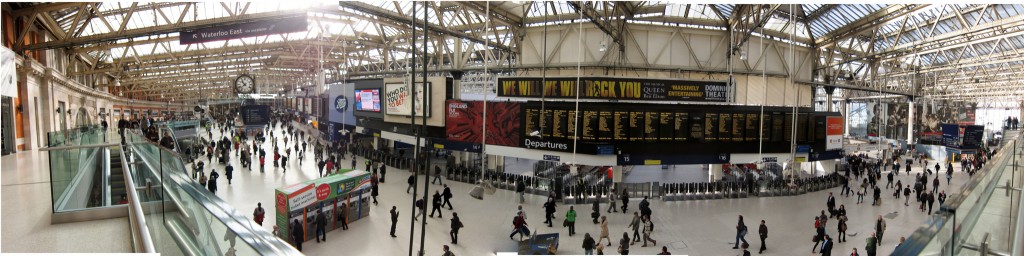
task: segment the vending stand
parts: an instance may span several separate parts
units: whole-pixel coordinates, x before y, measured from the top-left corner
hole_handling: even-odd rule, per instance
[[[287,241],[292,242],[290,238],[292,221],[297,220],[303,225],[305,237],[301,240],[306,241],[315,236],[315,219],[319,211],[327,216],[325,228],[325,233],[342,226],[340,221],[346,218],[349,223],[368,216],[369,212],[369,198],[372,187],[369,173],[361,170],[342,169],[339,173],[277,189],[275,193],[277,214],[276,219],[278,230],[278,236]],[[341,216],[342,211],[347,214]]]

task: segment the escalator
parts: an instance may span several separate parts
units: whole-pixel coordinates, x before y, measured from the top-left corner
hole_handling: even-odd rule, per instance
[[[126,195],[124,173],[124,165],[122,167],[121,154],[110,154],[110,173],[108,183],[110,187],[109,191],[110,202],[113,204],[118,204],[121,200],[121,195]],[[114,152],[120,151],[120,146],[117,146],[109,148]]]

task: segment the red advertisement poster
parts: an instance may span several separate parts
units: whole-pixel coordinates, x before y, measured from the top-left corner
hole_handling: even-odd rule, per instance
[[[470,101],[448,100],[446,104],[446,132],[448,140],[476,143],[481,143],[481,138],[484,133],[483,126],[484,118],[483,101]],[[520,103],[512,102],[489,102],[487,106],[487,126],[486,130],[487,144],[509,146],[518,146],[520,129]]]

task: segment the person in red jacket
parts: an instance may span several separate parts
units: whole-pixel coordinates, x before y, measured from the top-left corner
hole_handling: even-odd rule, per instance
[[[264,207],[263,209],[260,202],[257,207],[254,211],[254,219],[256,223],[262,226],[265,216],[265,212]]]

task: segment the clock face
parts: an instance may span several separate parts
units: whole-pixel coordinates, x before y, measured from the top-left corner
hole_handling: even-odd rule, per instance
[[[255,92],[255,82],[254,78],[248,75],[241,75],[236,78],[235,83],[235,87],[236,93],[243,94],[250,94]]]

